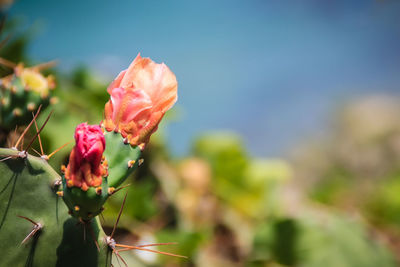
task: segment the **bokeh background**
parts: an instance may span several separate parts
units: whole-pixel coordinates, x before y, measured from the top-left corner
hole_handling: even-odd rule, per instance
[[[400,1],[371,1],[258,1],[212,0],[196,1],[93,1],[72,1],[20,0],[15,2],[3,1],[3,13],[7,15],[6,28],[2,35],[10,33],[12,37],[0,52],[2,58],[31,65],[56,59],[59,64],[47,71],[56,75],[58,85],[54,93],[60,101],[52,107],[55,111],[43,134],[47,150],[51,151],[72,138],[75,126],[81,122],[97,123],[101,120],[103,107],[108,98],[105,88],[121,70],[125,69],[138,53],[159,62],[165,62],[177,76],[179,100],[174,109],[169,112],[145,153],[145,163],[129,181],[128,200],[120,222],[119,241],[134,244],[157,242],[176,242],[180,244],[157,249],[189,256],[188,260],[146,253],[126,252],[122,256],[133,266],[399,266],[400,259]],[[104,227],[111,227],[124,195],[115,196],[104,212]],[[54,156],[52,163],[57,169],[65,161],[71,146]],[[10,71],[2,66],[2,76]]]

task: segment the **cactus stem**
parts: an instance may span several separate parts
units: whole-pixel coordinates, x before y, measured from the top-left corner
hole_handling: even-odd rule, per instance
[[[40,230],[43,228],[43,225],[34,221],[31,219],[24,216],[17,215],[17,216],[26,220],[32,223],[33,224],[33,228],[31,232],[27,235],[21,243],[21,245],[25,243],[31,238]]]
[[[136,161],[134,160],[129,160],[128,163],[128,168],[132,168]]]
[[[40,105],[34,117],[33,118],[33,119],[28,125],[25,129],[22,134],[19,138],[16,143],[12,148],[15,148],[16,149],[21,141],[22,141],[25,135],[31,126],[34,120],[36,120],[36,119],[40,112],[42,105]]]
[[[102,225],[103,224],[105,223],[105,219],[103,214],[101,213],[99,213],[99,217]]]
[[[142,158],[143,159],[139,159],[138,164],[140,166],[144,163],[144,159]]]

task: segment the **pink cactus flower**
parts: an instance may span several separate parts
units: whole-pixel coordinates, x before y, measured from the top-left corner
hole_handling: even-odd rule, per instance
[[[102,181],[102,177],[106,175],[107,171],[105,164],[102,164],[102,159],[105,148],[105,138],[99,125],[89,125],[86,123],[82,123],[77,126],[75,132],[75,137],[76,145],[72,150],[69,159],[69,163],[65,171],[65,179],[66,177],[68,187],[80,187],[83,191],[87,191],[89,187],[96,187],[101,185]]]
[[[143,145],[147,143],[152,133],[156,131],[159,123],[167,110],[169,110],[177,100],[177,84],[176,77],[164,63],[158,64],[147,58],[142,58],[139,54],[131,64],[127,70],[122,71],[114,81],[110,85],[107,90],[110,95],[110,99],[105,106],[105,117],[103,125],[107,131],[113,131],[120,132],[123,137],[126,138],[131,145]]]

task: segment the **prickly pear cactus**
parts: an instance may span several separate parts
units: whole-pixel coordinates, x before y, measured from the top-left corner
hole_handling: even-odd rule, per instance
[[[1,79],[0,88],[0,126],[4,129],[9,130],[13,130],[16,125],[22,126],[28,124],[32,117],[32,112],[36,111],[41,104],[42,110],[50,104],[50,92],[55,86],[55,81],[52,75],[46,77],[40,73],[36,68],[25,68],[20,64],[15,69],[14,74]]]
[[[68,165],[61,168],[61,176],[48,165],[49,156],[34,157],[28,153],[30,147],[48,121],[49,117],[36,133],[25,149],[16,150],[27,131],[23,132],[22,137],[9,149],[0,148],[0,247],[2,254],[0,261],[5,266],[111,266],[113,256],[125,263],[119,252],[134,249],[143,250],[171,256],[181,256],[145,248],[156,244],[137,246],[118,244],[113,238],[114,233],[126,199],[126,195],[112,232],[110,236],[105,235],[98,220],[98,215],[102,212],[104,204],[110,196],[122,189],[121,185],[127,178],[143,161],[140,156],[151,135],[156,129],[165,112],[174,104],[177,98],[177,85],[175,75],[163,64],[157,64],[147,58],[141,58],[139,54],[129,68],[121,73],[107,90],[111,97],[105,107],[105,120],[98,125],[90,125],[83,123],[77,126],[75,132],[75,145],[70,153]],[[23,68],[16,71],[15,75],[7,79],[3,79],[1,95],[0,127],[14,128],[16,123],[26,123],[25,119],[39,104],[43,105],[48,99],[49,81],[38,73]],[[38,111],[27,127],[27,130],[35,122],[41,107],[39,105]]]
[[[104,135],[100,126],[83,123],[77,127],[75,136],[76,144],[70,156],[69,165],[65,168],[63,168],[64,174],[62,181],[62,189],[56,193],[63,197],[71,215],[81,220],[88,221],[98,215],[103,209],[103,205],[110,196],[119,190],[118,188],[135,169],[139,165],[141,152],[138,146],[132,147],[129,143],[125,143],[119,133],[111,132]]]
[[[61,177],[52,169],[44,159],[28,155],[23,152],[12,149],[0,149],[0,171],[1,175],[0,182],[0,248],[2,252],[1,266],[97,266],[101,262],[105,264],[108,250],[104,242],[104,234],[95,219],[89,224],[83,224],[68,215],[68,210],[55,193]],[[100,250],[97,249],[94,240],[98,243]]]

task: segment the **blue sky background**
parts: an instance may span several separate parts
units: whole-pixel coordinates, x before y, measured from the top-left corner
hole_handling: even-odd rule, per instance
[[[231,130],[240,134],[253,155],[266,156],[280,156],[294,144],[309,136],[313,136],[326,129],[332,111],[350,98],[372,93],[396,93],[400,91],[400,1],[335,1],[305,0],[301,1],[269,0],[214,0],[191,1],[145,0],[141,1],[123,0],[115,1],[83,0],[77,1],[19,0],[10,9],[12,16],[23,16],[26,25],[38,24],[40,29],[30,48],[30,54],[40,61],[59,59],[61,68],[67,70],[83,63],[93,67],[106,80],[111,80],[121,70],[127,67],[138,52],[158,62],[165,62],[177,76],[179,87],[179,108],[182,113],[181,119],[168,126],[168,136],[174,152],[179,155],[187,152],[194,137],[210,130]]]

